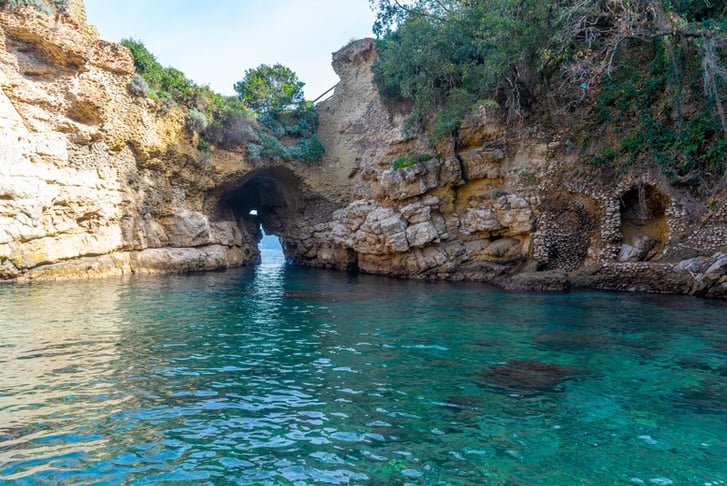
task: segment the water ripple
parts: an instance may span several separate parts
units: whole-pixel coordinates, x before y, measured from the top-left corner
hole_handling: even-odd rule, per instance
[[[727,335],[722,306],[697,300],[592,293],[540,296],[502,293],[468,285],[430,284],[312,271],[274,264],[226,273],[97,282],[0,287],[0,484],[157,484],[166,482],[259,484],[312,483],[339,484],[600,484],[671,481],[675,484],[726,484],[727,379],[721,372]],[[556,387],[529,387],[526,374],[514,374],[502,363],[522,363],[540,371],[540,379]],[[547,375],[568,369],[584,370],[576,380]]]

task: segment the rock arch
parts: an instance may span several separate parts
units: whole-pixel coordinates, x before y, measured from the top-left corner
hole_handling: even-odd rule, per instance
[[[217,190],[211,195],[216,204],[213,213],[218,221],[234,221],[241,232],[250,236],[249,240],[257,245],[262,237],[262,229],[265,233],[277,236],[281,241],[286,258],[297,263],[312,266],[326,266],[320,262],[320,251],[323,246],[320,235],[328,225],[333,213],[338,207],[323,195],[313,190],[295,170],[288,166],[277,165],[254,169],[235,181]],[[251,261],[259,261],[259,250],[252,248],[252,252],[258,256]]]

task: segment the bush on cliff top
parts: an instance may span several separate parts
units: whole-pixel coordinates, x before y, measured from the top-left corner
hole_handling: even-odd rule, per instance
[[[574,117],[582,116],[581,125],[587,125],[592,105],[609,118],[629,119],[631,130],[620,134],[624,157],[609,157],[613,161],[641,158],[681,180],[720,177],[726,168],[723,153],[727,138],[727,9],[725,2],[706,2],[691,0],[604,0],[541,2],[533,0],[416,0],[406,3],[393,0],[370,0],[378,16],[374,27],[381,59],[373,66],[376,82],[385,100],[409,103],[413,110],[407,124],[428,130],[434,142],[456,137],[460,124],[485,100],[495,100],[511,123],[533,114],[571,127]],[[646,53],[638,66],[629,66],[635,52]],[[627,76],[622,73],[634,67],[645,76]],[[632,116],[641,109],[642,118]],[[649,74],[657,63],[658,72]]]
[[[258,120],[264,129],[258,133],[259,142],[249,145],[251,155],[288,159],[293,158],[300,159],[313,163],[321,160],[323,153],[323,146],[315,135],[318,125],[318,113],[313,103],[304,100],[303,84],[291,69],[279,64],[271,66],[263,64],[256,68],[247,70],[243,79],[235,84],[234,88],[240,99],[258,115]],[[298,139],[296,145],[281,145],[270,141],[271,134],[279,139],[290,137]]]
[[[129,91],[136,96],[148,96],[158,101],[160,111],[167,112],[172,103],[190,108],[185,121],[189,131],[198,131],[203,142],[199,146],[206,147],[212,144],[231,149],[246,148],[253,159],[264,157],[289,159],[293,156],[310,162],[318,161],[322,155],[322,146],[317,139],[313,140],[318,121],[317,112],[313,104],[303,100],[302,84],[292,70],[282,65],[269,66],[265,65],[246,71],[244,79],[233,85],[239,96],[224,96],[214,92],[207,86],[199,86],[187,78],[177,69],[162,66],[140,40],[125,39],[120,43],[131,51],[139,80],[135,77],[129,85]],[[279,139],[291,136],[297,145],[290,145],[291,149],[283,147]],[[270,140],[270,136],[277,137],[274,143]]]

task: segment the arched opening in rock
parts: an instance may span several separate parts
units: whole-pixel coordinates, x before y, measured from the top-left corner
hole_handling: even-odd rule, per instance
[[[650,185],[641,184],[633,187],[622,195],[620,203],[622,242],[619,260],[624,261],[648,261],[659,257],[662,253],[668,240],[669,232],[665,212],[669,202],[669,198],[656,188]]]
[[[345,249],[338,248],[331,244],[325,235],[326,225],[331,221],[333,212],[339,208],[325,197],[307,185],[292,169],[281,166],[258,168],[224,187],[218,188],[208,200],[217,206],[212,209],[218,221],[234,222],[242,235],[243,245],[253,256],[247,263],[260,263],[260,245],[263,235],[273,235],[279,238],[286,260],[298,264],[328,268],[355,269],[356,263],[355,254]]]
[[[285,251],[284,241],[291,231],[292,222],[298,219],[303,197],[300,190],[300,182],[297,176],[287,169],[278,167],[272,167],[251,172],[231,187],[227,188],[217,197],[219,202],[216,211],[217,218],[221,220],[235,221],[243,234],[244,240],[251,240],[257,255],[254,263],[260,263],[258,246],[265,235],[279,237]]]

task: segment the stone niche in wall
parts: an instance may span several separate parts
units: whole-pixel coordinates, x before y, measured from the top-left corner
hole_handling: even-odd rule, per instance
[[[666,210],[671,200],[657,188],[651,185],[642,184],[631,188],[621,196],[620,205],[622,244],[618,260],[631,262],[652,260],[661,257],[669,237],[669,230],[666,215]]]

